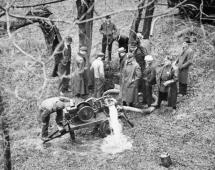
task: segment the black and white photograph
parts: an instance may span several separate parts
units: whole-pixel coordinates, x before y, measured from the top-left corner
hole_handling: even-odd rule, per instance
[[[215,170],[215,0],[0,0],[0,169],[5,170]]]

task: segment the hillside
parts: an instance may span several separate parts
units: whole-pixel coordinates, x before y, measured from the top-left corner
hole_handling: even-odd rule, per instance
[[[157,21],[152,39],[153,48],[152,53],[158,63],[168,54],[175,56],[181,54],[181,39],[176,36],[180,32],[188,28],[195,30],[197,42],[192,43],[192,48],[195,52],[194,63],[190,72],[189,93],[187,97],[179,100],[176,114],[172,115],[170,111],[164,106],[150,114],[145,116],[129,112],[128,116],[135,125],[134,128],[125,127],[123,133],[131,138],[133,142],[133,148],[120,154],[112,155],[105,154],[101,152],[100,147],[102,140],[97,135],[93,136],[89,130],[77,131],[77,138],[82,140],[83,144],[70,144],[69,135],[53,141],[43,146],[39,136],[40,132],[40,128],[37,121],[37,111],[38,113],[37,101],[32,97],[34,93],[42,84],[43,78],[38,76],[41,70],[38,66],[29,71],[23,66],[31,61],[11,45],[7,38],[1,40],[0,47],[2,52],[0,55],[1,61],[0,65],[2,77],[1,85],[6,86],[5,99],[7,103],[5,111],[8,117],[10,129],[12,162],[14,169],[20,170],[24,169],[31,170],[50,170],[48,169],[63,170],[75,169],[80,170],[111,170],[120,169],[124,170],[161,169],[167,169],[159,165],[159,157],[162,152],[169,152],[173,161],[173,165],[168,169],[180,170],[184,169],[207,170],[211,170],[215,169],[215,136],[214,132],[215,126],[215,55],[213,46],[210,45],[214,32],[214,27],[209,25],[204,26],[205,32],[203,32],[200,26],[193,21],[186,21],[176,17],[165,17]],[[45,54],[45,43],[42,33],[36,25],[31,26],[18,30],[15,34],[16,41],[23,49],[37,57],[38,54]],[[95,9],[100,15],[120,9],[136,7],[137,2],[122,0],[108,0],[108,5],[104,6],[106,1],[97,1]],[[71,1],[67,1],[50,7],[54,14],[64,20],[70,20],[76,13],[74,9],[75,7]],[[112,19],[123,34],[128,34],[134,13],[130,12],[114,15]],[[78,44],[77,26],[59,23],[57,25],[62,35],[72,35],[74,40],[73,47],[73,55],[76,55]],[[93,33],[93,41],[92,56],[97,51],[101,51],[101,36],[98,31],[102,21],[98,20],[94,22]],[[46,88],[41,100],[51,96],[57,95],[58,79],[51,78],[47,88]],[[24,101],[18,99],[15,95],[14,90],[18,85],[19,95],[24,98],[30,98],[30,100]],[[115,43],[113,49],[114,61],[113,59],[113,66],[118,60],[116,51],[118,45]],[[155,14],[159,14],[166,10],[166,6],[156,6]],[[47,74],[50,75],[53,68],[53,60],[47,66]],[[53,115],[50,131],[55,128],[54,119]],[[44,61],[49,56],[42,55]],[[0,170],[2,165],[0,161]]]

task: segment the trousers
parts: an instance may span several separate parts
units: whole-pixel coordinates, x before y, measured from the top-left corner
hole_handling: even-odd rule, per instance
[[[113,42],[112,38],[107,38],[107,36],[103,36],[102,41],[102,53],[104,53],[105,55],[106,51],[107,45],[108,47],[108,60],[111,61],[112,46]]]
[[[48,137],[48,130],[50,118],[51,113],[45,109],[44,110],[40,110],[41,114],[40,112],[41,115],[42,125],[42,137]],[[62,126],[63,126],[63,122],[62,124],[63,118],[63,110],[61,109],[62,110],[57,110],[56,112],[56,116],[55,120],[57,124],[57,125]]]

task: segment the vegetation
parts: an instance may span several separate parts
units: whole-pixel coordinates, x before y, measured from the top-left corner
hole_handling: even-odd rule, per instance
[[[41,143],[40,136],[40,127],[37,121],[38,104],[45,98],[58,95],[57,87],[60,80],[57,78],[51,78],[52,69],[54,64],[53,60],[47,52],[47,48],[45,39],[38,22],[19,29],[11,35],[13,37],[3,36],[0,42],[0,69],[2,93],[4,101],[4,112],[2,115],[6,116],[10,132],[12,168],[20,170],[23,169],[37,170],[44,169],[100,169],[164,169],[159,163],[159,155],[164,152],[168,152],[173,160],[173,166],[169,169],[199,169],[203,170],[214,169],[215,147],[214,137],[215,107],[214,99],[215,95],[214,86],[215,77],[214,38],[214,27],[210,25],[201,25],[193,21],[179,19],[177,16],[171,15],[172,16],[161,17],[156,23],[152,37],[150,38],[152,42],[152,54],[156,59],[157,63],[161,62],[165,55],[171,55],[175,56],[180,55],[181,49],[181,39],[187,35],[191,36],[193,40],[192,47],[195,51],[194,63],[191,69],[188,98],[179,101],[176,114],[172,115],[170,111],[165,107],[146,116],[129,113],[129,117],[136,126],[132,129],[125,127],[123,133],[130,137],[133,142],[133,149],[117,155],[107,155],[101,152],[100,147],[101,139],[90,134],[89,130],[77,132],[77,137],[83,141],[83,145],[71,144],[68,136],[58,139],[44,146]],[[94,17],[104,16],[109,13],[114,13],[112,19],[120,29],[122,34],[128,35],[134,18],[135,11],[126,9],[136,9],[138,2],[125,0],[107,0],[102,1],[96,1]],[[73,45],[73,56],[76,56],[79,46],[79,29],[77,25],[71,23],[72,20],[76,18],[76,4],[71,1],[62,1],[61,3],[51,4],[49,6],[50,11],[54,14],[53,18],[64,22],[55,22],[56,26],[59,30],[63,38],[67,35],[72,35],[74,41]],[[101,51],[101,36],[98,31],[102,20],[98,19],[93,22],[91,60],[97,51]],[[154,15],[161,15],[167,10],[167,6],[155,4]],[[111,64],[116,69],[118,61],[117,44],[114,43],[113,51],[114,59]],[[14,11],[17,15],[25,16],[29,9],[23,8],[19,8]],[[23,1],[17,0],[15,5],[36,4],[34,0],[27,0]],[[3,169],[3,155],[0,156],[0,169]],[[57,128],[51,119],[51,126],[50,130]],[[142,32],[143,21],[141,19],[139,32]],[[4,15],[1,21],[7,21]],[[117,13],[121,8],[126,10]],[[37,2],[49,2],[45,0]],[[1,143],[5,142],[2,137]],[[160,3],[167,3],[165,0]],[[21,47],[22,51],[16,47]],[[0,147],[2,153],[3,147]],[[5,11],[0,11],[0,14]]]

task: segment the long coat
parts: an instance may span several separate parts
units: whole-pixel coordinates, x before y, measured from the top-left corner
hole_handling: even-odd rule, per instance
[[[74,95],[81,94],[79,95],[84,95],[88,93],[88,89],[86,79],[85,80],[86,69],[85,65],[86,63],[83,57],[84,56],[78,56],[76,59],[75,69],[73,79],[74,91]]]
[[[178,81],[178,72],[177,68],[172,66],[173,65],[165,66],[165,65],[157,71],[156,80],[158,87],[158,91],[161,92],[169,94],[167,96],[168,106],[175,106],[177,101],[177,86],[176,82]],[[163,83],[168,80],[174,80],[174,82],[169,85],[165,87],[163,84]],[[158,94],[158,101],[160,96]]]
[[[134,58],[132,58],[125,61],[125,64],[122,71],[122,81],[120,93],[121,93],[120,96],[122,97],[122,101],[124,101],[128,103],[128,104],[137,102],[137,97],[138,91],[137,87],[139,78],[140,80],[141,74],[141,70],[139,65]]]
[[[187,84],[188,80],[188,74],[189,68],[192,63],[192,59],[194,54],[193,50],[190,48],[186,48],[188,49],[184,50],[180,56],[180,57],[177,58],[176,63],[179,69],[179,82],[185,84]]]

